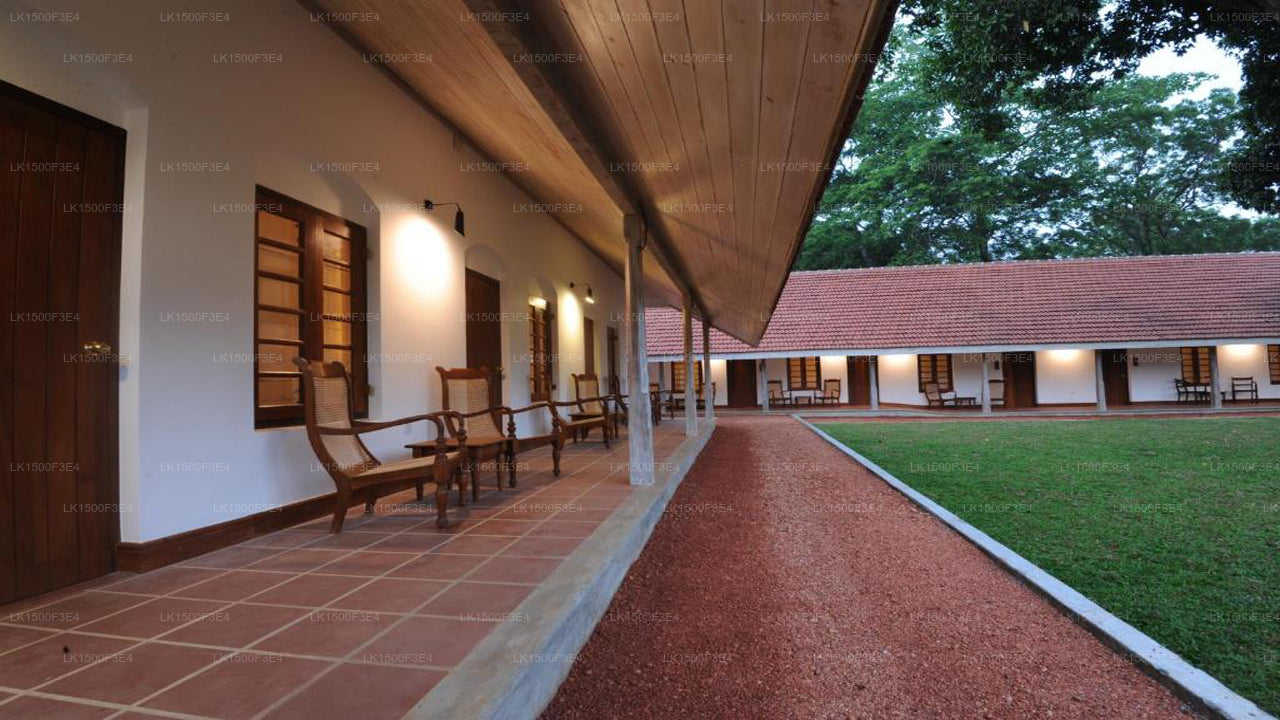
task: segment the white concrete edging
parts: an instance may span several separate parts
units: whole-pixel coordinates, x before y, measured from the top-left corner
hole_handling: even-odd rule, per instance
[[[698,434],[683,441],[655,473],[655,485],[635,487],[631,496],[514,611],[529,621],[502,623],[404,717],[409,720],[468,719],[515,720],[538,717],[553,698],[611,601],[629,569],[640,554],[669,501],[714,431],[715,424],[700,423]]]
[[[1126,654],[1148,673],[1171,688],[1179,696],[1218,716],[1231,720],[1277,720],[1272,716],[1142,632],[1107,611],[1080,593],[900,480],[873,462],[798,415],[792,416],[836,448],[862,465],[903,495],[950,527],[1024,582],[1066,612],[1069,617],[1109,645]]]

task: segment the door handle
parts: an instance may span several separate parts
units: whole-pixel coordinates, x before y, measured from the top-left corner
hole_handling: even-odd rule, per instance
[[[95,355],[104,355],[110,353],[112,348],[109,344],[101,341],[91,341],[84,343],[83,350],[86,354]]]

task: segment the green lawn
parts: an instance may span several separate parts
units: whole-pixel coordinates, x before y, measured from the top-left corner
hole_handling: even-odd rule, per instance
[[[821,428],[912,486],[1274,714],[1280,715],[1280,418],[1052,422],[1036,421],[823,424]]]

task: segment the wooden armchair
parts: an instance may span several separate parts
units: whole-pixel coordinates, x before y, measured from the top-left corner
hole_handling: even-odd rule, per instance
[[[502,476],[504,467],[509,469],[511,487],[515,485],[510,438],[504,433],[503,418],[506,408],[490,406],[491,399],[490,386],[497,372],[486,368],[466,368],[448,369],[436,367],[441,379],[444,410],[453,412],[444,419],[450,436],[450,445],[466,448],[469,464],[470,481],[473,499],[479,496],[478,479],[479,464],[491,460],[495,463],[498,490],[502,490]]]
[[[938,382],[928,382],[924,384],[924,393],[929,407],[937,406],[941,407],[954,406],[958,406],[958,402],[955,390],[941,391]]]
[[[520,453],[549,445],[552,449],[554,475],[558,477],[561,473],[560,462],[567,432],[561,427],[561,421],[550,402],[538,402],[526,407],[517,409],[503,409],[508,418],[508,434],[511,440],[510,460],[511,484],[515,485],[515,457]],[[540,410],[545,411],[550,432],[543,434],[518,436],[515,420],[516,416],[525,413],[536,413]]]
[[[783,389],[783,384],[781,380],[767,380],[767,387],[769,405],[785,405],[794,403],[794,399],[789,391]]]
[[[1200,384],[1188,382],[1181,378],[1175,378],[1174,381],[1177,398],[1177,403],[1188,402],[1192,403],[1199,402],[1208,402],[1211,398],[1211,390],[1207,384]]]
[[[611,426],[614,437],[618,437],[621,411],[617,406],[610,408],[608,404],[609,399],[616,399],[617,395],[607,396],[602,394],[598,377],[593,374],[571,374],[574,386],[575,398],[579,404],[579,411],[570,414],[571,420],[575,421],[601,417],[605,419],[604,428],[607,434]]]
[[[655,425],[660,423],[663,408],[667,409],[670,418],[674,418],[674,410],[673,391],[669,390],[662,390],[659,383],[650,383],[651,404],[653,411]]]
[[[459,476],[466,461],[465,446],[451,450],[446,446],[445,413],[419,415],[386,422],[369,422],[354,419],[351,405],[351,387],[344,366],[338,362],[324,363],[295,358],[294,363],[301,369],[304,410],[308,438],[319,461],[335,482],[336,492],[331,532],[340,533],[353,496],[359,492],[365,496],[366,511],[371,511],[383,487],[413,482],[419,500],[423,499],[424,479],[430,477],[435,489],[437,527],[447,527],[447,499],[452,477]],[[435,426],[437,435],[435,453],[423,457],[384,463],[374,457],[360,439],[361,434],[420,421],[430,422]]]
[[[581,398],[573,401],[552,401],[547,403],[551,410],[557,430],[564,437],[571,437],[575,443],[588,437],[591,429],[597,427],[601,429],[604,444],[606,448],[610,447],[610,435],[609,426],[612,410],[608,408],[609,396],[597,396]],[[558,408],[572,408],[572,414],[567,420],[559,414]],[[601,409],[599,414],[586,412],[586,408],[595,408],[598,404]]]
[[[1230,389],[1231,401],[1237,401],[1241,395],[1248,398],[1254,403],[1257,403],[1259,399],[1259,390],[1257,381],[1251,376],[1243,377],[1233,377],[1231,379]]]
[[[823,388],[822,392],[814,397],[815,401],[821,404],[840,404],[841,382],[839,379],[828,379],[823,381]]]

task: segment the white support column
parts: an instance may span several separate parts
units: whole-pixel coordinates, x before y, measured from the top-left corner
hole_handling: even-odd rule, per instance
[[[630,403],[628,422],[630,485],[651,485],[655,483],[654,466],[653,425],[650,402],[643,291],[643,250],[646,243],[646,230],[642,217],[628,214],[624,219],[624,233],[627,244],[627,254],[625,266],[625,296],[626,308],[625,330],[628,352],[626,362]]]
[[[761,406],[763,411],[768,411],[770,408],[767,379],[767,363],[765,359],[759,359],[757,362],[757,391],[761,399]]]
[[[1220,390],[1220,381],[1218,359],[1218,349],[1215,345],[1208,348],[1209,354],[1210,376],[1210,397],[1212,409],[1219,410],[1222,408],[1222,396]]]
[[[990,382],[989,357],[987,353],[982,353],[980,357],[981,363],[981,402],[983,415],[992,415],[992,408],[990,388]]]
[[[876,411],[880,410],[880,404],[878,388],[878,356],[873,355],[869,357],[869,370],[870,402],[871,410]]]
[[[704,317],[702,321],[703,355],[704,403],[705,401],[704,418],[708,424],[714,422],[715,413],[714,406],[716,398],[714,385],[712,379],[710,344],[710,324]]]
[[[697,436],[697,427],[695,371],[693,356],[692,299],[686,294],[683,299],[682,321],[683,337],[683,355],[682,362],[684,366],[684,411],[686,436]]]
[[[1106,396],[1103,350],[1095,350],[1095,378],[1097,402],[1097,410],[1100,412],[1108,412]]]

